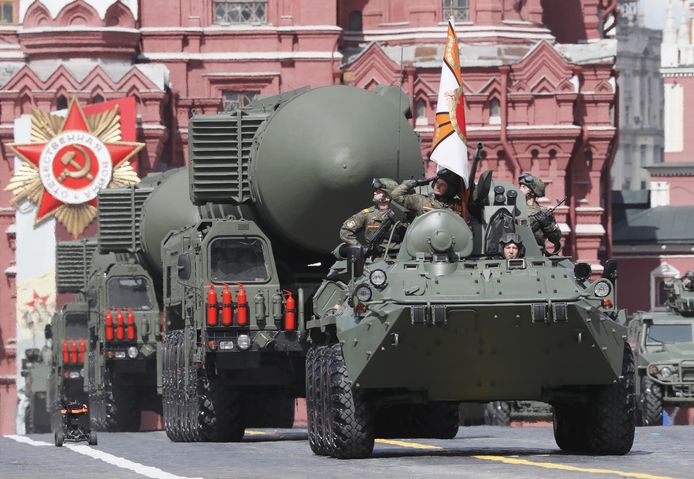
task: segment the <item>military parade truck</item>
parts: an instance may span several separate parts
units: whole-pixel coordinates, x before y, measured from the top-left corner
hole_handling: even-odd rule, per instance
[[[50,422],[50,409],[48,399],[48,385],[50,369],[49,363],[50,357],[50,350],[45,347],[41,349],[37,348],[30,348],[25,350],[25,358],[22,359],[22,364],[21,374],[25,379],[25,385],[24,390],[27,402],[24,417],[26,434],[49,432],[51,427]]]
[[[676,279],[667,285],[667,311],[636,312],[628,323],[628,339],[635,353],[636,372],[635,381],[637,397],[637,424],[644,426],[663,425],[663,407],[668,406],[694,406],[694,292],[684,286],[681,279]]]
[[[306,324],[313,344],[307,354],[306,371],[309,441],[314,454],[343,458],[368,457],[373,451],[375,437],[454,437],[458,429],[458,404],[462,401],[534,400],[549,403],[554,407],[554,437],[562,450],[592,454],[625,454],[631,449],[634,437],[633,356],[626,339],[625,314],[616,308],[614,262],[607,265],[603,277],[592,281],[590,265],[559,256],[544,256],[534,239],[520,191],[510,183],[494,182],[487,171],[473,191],[470,224],[451,210],[433,210],[414,219],[394,202],[390,204],[398,223],[408,225],[397,253],[368,261],[359,247],[340,248],[344,261],[337,263],[314,297],[313,315]],[[523,258],[503,260],[498,242],[502,234],[513,231],[520,235],[526,248]]]
[[[170,174],[148,192],[138,196],[139,188],[106,190],[113,200],[114,210],[100,202],[100,246],[110,235],[123,241],[122,248],[140,251],[153,275],[160,276],[166,328],[162,378],[164,425],[172,441],[240,441],[247,426],[292,426],[295,397],[304,396],[305,318],[311,314],[311,298],[329,268],[331,247],[343,220],[370,203],[373,176],[409,177],[423,173],[417,137],[404,116],[410,101],[396,89],[383,88],[378,94],[350,87],[334,86],[311,90],[306,88],[254,101],[251,105],[228,113],[192,117],[189,127],[189,168]],[[126,220],[141,211],[141,222],[132,224]],[[105,220],[112,217],[109,229],[104,228]]]

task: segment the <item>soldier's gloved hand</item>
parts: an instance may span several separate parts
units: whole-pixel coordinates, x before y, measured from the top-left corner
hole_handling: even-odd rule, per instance
[[[416,180],[416,186],[422,186],[426,185],[439,178],[438,174],[427,178],[421,178]]]
[[[549,227],[553,227],[554,219],[553,214],[548,212],[541,211],[533,215],[538,224],[544,229]]]

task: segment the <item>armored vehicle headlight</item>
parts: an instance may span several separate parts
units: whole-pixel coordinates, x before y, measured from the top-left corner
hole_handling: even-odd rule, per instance
[[[233,350],[234,346],[234,345],[233,341],[220,341],[219,344],[219,349],[222,350]]]
[[[250,348],[251,344],[251,340],[249,336],[244,334],[238,336],[237,342],[239,349],[244,350],[246,350]]]
[[[611,287],[609,283],[604,281],[601,281],[595,284],[594,293],[597,297],[603,298],[609,295],[611,291]]]
[[[381,288],[385,286],[387,282],[387,277],[386,272],[380,269],[375,269],[370,275],[370,281],[372,285],[378,288]]]
[[[662,367],[660,371],[660,376],[663,378],[669,378],[671,375],[672,377],[672,370],[668,367]]]
[[[132,346],[128,348],[127,353],[129,358],[133,359],[137,358],[137,357],[139,353],[138,349],[134,346]]]
[[[116,359],[124,359],[126,356],[126,352],[122,351],[116,351],[114,355]]]
[[[367,285],[363,284],[356,288],[354,295],[361,302],[365,302],[370,300],[372,296],[372,289]]]
[[[69,378],[71,379],[75,379],[80,377],[80,373],[77,371],[70,371],[69,374]]]

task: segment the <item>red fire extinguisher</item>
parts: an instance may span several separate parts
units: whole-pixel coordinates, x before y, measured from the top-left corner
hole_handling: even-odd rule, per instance
[[[292,331],[296,329],[296,303],[291,291],[285,289],[284,291],[286,295],[285,312],[285,330]]]
[[[113,341],[114,337],[114,330],[113,315],[110,310],[105,313],[105,336],[107,341]]]
[[[207,294],[207,322],[208,326],[216,326],[218,318],[217,317],[218,313],[217,306],[217,295],[216,290],[213,284],[210,284],[208,293]]]
[[[120,341],[124,340],[124,317],[121,310],[117,308],[116,313],[116,339]]]
[[[239,291],[237,294],[237,325],[242,326],[246,325],[248,322],[248,308],[247,297],[242,283],[236,283],[239,287]]]
[[[227,284],[224,284],[224,288],[222,294],[222,324],[225,326],[229,326],[232,324],[233,310],[233,299],[232,294]]]

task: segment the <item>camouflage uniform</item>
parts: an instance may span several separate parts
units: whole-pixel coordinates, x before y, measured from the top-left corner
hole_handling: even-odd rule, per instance
[[[416,180],[406,180],[391,191],[392,200],[404,206],[415,213],[418,216],[434,209],[451,208],[450,204],[435,198],[434,194],[426,195],[409,193],[418,184]]]
[[[357,234],[363,231],[366,242],[370,243],[376,233],[387,216],[389,211],[388,208],[382,209],[373,206],[360,211],[349,218],[342,224],[340,231],[340,239],[348,245],[359,245]]]
[[[546,240],[547,240],[556,245],[560,245],[561,231],[549,209],[536,204],[527,205],[528,220],[535,236],[537,242],[540,246],[544,246]],[[536,215],[541,212],[547,214],[547,219],[544,225],[541,225],[536,218]]]

